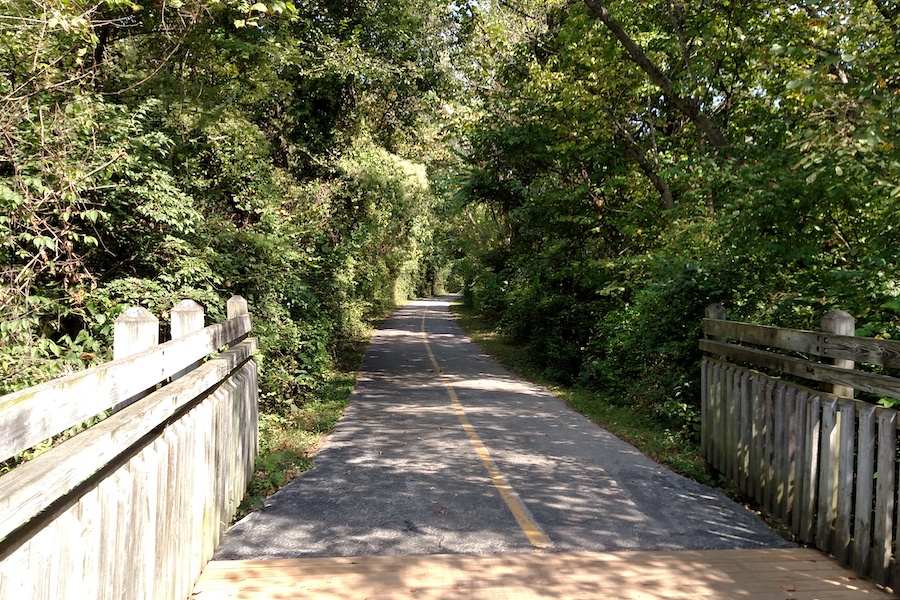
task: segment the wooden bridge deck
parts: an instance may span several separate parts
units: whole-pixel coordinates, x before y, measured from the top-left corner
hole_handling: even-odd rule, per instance
[[[195,589],[193,600],[346,599],[490,599],[672,599],[751,598],[755,600],[822,600],[886,598],[895,597],[812,549],[769,549],[716,551],[509,554],[501,555],[446,555],[226,561],[210,562]]]

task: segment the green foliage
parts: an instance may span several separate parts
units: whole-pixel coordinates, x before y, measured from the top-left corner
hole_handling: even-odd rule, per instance
[[[531,364],[556,381],[577,383],[635,404],[672,430],[695,435],[698,423],[699,323],[706,305],[720,301],[743,320],[815,330],[822,315],[838,307],[857,316],[860,335],[897,337],[899,284],[897,187],[900,165],[896,143],[898,102],[896,68],[898,57],[896,14],[882,3],[809,2],[788,6],[775,2],[717,3],[714,10],[696,3],[631,3],[612,0],[604,5],[672,84],[665,94],[647,72],[629,58],[618,38],[583,4],[518,2],[483,8],[471,79],[472,107],[458,126],[462,141],[457,174],[459,211],[483,207],[485,227],[460,238],[466,257],[455,264],[470,305],[528,350]],[[675,95],[689,100],[730,143],[727,149],[715,149],[695,117],[676,105]]]
[[[235,293],[247,297],[261,344],[261,407],[272,425],[320,430],[333,417],[302,416],[333,393],[334,366],[346,344],[366,334],[369,321],[397,303],[432,290],[446,262],[434,244],[438,204],[424,161],[422,134],[439,126],[424,107],[438,105],[454,90],[445,41],[460,32],[460,14],[441,3],[413,0],[390,3],[315,0],[303,3],[187,0],[160,4],[111,0],[92,5],[63,0],[46,3],[11,1],[0,12],[0,34],[5,39],[0,68],[0,246],[0,394],[110,359],[113,321],[127,305],[145,306],[166,325],[171,305],[187,297],[204,305],[209,322],[223,320],[225,300]]]

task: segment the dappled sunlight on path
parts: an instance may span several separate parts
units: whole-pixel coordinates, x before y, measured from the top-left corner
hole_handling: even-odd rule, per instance
[[[226,561],[211,563],[197,587],[194,600],[251,600],[312,598],[337,600],[368,599],[470,600],[527,599],[666,599],[843,600],[892,597],[872,584],[856,579],[853,574],[812,550],[799,549],[755,550],[487,555],[450,555],[249,561]]]

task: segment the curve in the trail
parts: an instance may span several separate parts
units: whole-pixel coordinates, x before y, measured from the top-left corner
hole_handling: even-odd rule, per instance
[[[543,551],[680,550],[791,547],[754,515],[719,492],[671,472],[570,409],[544,389],[517,378],[481,352],[449,317],[449,298],[413,302],[398,310],[375,335],[365,355],[349,408],[315,460],[314,468],[268,499],[265,508],[246,517],[228,531],[216,554],[216,559]]]

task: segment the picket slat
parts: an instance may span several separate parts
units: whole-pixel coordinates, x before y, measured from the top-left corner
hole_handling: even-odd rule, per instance
[[[785,486],[786,480],[786,460],[785,444],[787,413],[786,415],[787,389],[783,383],[779,382],[774,386],[772,399],[773,413],[773,426],[774,432],[772,440],[771,458],[773,469],[773,487],[772,508],[771,513],[780,518],[784,518],[783,510],[786,500],[787,490]]]
[[[807,425],[810,406],[809,395],[806,390],[800,390],[796,397],[796,409],[794,423],[794,432],[796,436],[793,440],[792,454],[794,463],[793,468],[792,506],[791,513],[791,530],[795,536],[800,537],[803,520],[805,485],[804,469],[806,456],[805,451],[808,443],[807,438],[809,434]]]
[[[765,467],[764,488],[765,508],[769,514],[774,513],[775,500],[777,493],[775,482],[775,455],[778,450],[775,444],[775,392],[776,382],[768,378],[765,382],[765,388],[763,397],[765,416]]]
[[[846,566],[851,563],[851,537],[855,457],[856,419],[854,402],[841,402],[839,413],[839,428],[838,432],[839,440],[838,473],[836,485],[837,491],[837,502],[834,555],[842,565]]]
[[[875,410],[873,406],[860,408],[858,423],[858,441],[856,491],[853,536],[853,569],[863,574],[869,571],[872,537],[872,527],[873,495],[875,468]]]
[[[753,414],[752,447],[752,458],[753,470],[751,486],[753,498],[761,498],[764,490],[764,471],[766,467],[765,456],[765,432],[764,405],[762,397],[762,388],[761,377],[757,374],[753,374],[751,378],[751,406]]]
[[[739,399],[740,409],[739,466],[738,473],[738,485],[746,494],[749,490],[750,476],[750,451],[752,436],[751,404],[750,400],[751,390],[750,372],[740,369],[740,395]]]
[[[895,411],[880,411],[878,418],[878,436],[875,522],[873,540],[872,572],[874,580],[881,581],[887,576],[891,559],[893,524],[895,509],[895,477],[897,416]]]

